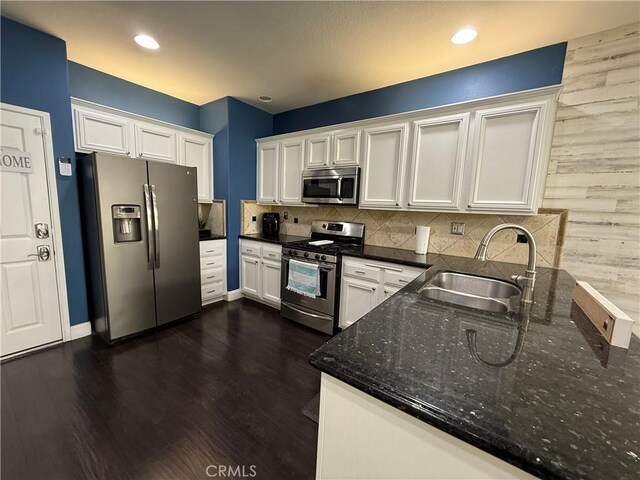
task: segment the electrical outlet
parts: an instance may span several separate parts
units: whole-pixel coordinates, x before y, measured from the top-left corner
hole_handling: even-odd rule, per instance
[[[252,216],[252,222],[256,222],[257,220],[257,216]]]
[[[516,244],[517,243],[524,243],[524,244],[528,243],[528,241],[527,237],[523,234],[517,234]]]
[[[296,217],[294,217],[294,223],[297,224],[298,222],[298,218]]]
[[[283,214],[283,219],[286,220],[288,219],[288,212],[285,211]]]
[[[465,224],[464,223],[452,222],[451,225],[451,234],[458,235],[464,235]]]

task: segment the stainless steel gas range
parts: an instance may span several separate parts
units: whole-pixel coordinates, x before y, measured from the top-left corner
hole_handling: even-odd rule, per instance
[[[334,334],[339,331],[338,324],[340,284],[340,276],[341,255],[344,251],[362,248],[364,241],[365,224],[342,222],[320,221],[313,221],[311,229],[311,239],[283,244],[282,250],[281,289],[281,316],[329,334]],[[320,294],[314,298],[302,295],[287,289],[289,273],[289,263],[291,259],[318,265],[320,276]]]

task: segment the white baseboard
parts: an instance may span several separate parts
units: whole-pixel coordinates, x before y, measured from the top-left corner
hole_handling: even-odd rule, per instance
[[[225,297],[226,301],[230,302],[241,298],[244,296],[240,288],[235,290],[229,291],[227,292]]]
[[[79,324],[71,326],[70,333],[70,340],[75,340],[87,336],[91,335],[92,331],[91,324],[90,322],[84,322]]]

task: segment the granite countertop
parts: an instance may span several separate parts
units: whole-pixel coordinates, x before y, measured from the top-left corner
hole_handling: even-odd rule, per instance
[[[307,237],[296,236],[292,235],[280,234],[276,237],[263,236],[262,233],[258,233],[254,234],[240,234],[239,237],[245,239],[265,242],[283,245],[281,244],[292,242],[306,240],[310,239]]]
[[[507,279],[512,274],[522,274],[525,266],[427,254],[425,264],[435,265],[396,294],[313,353],[309,361],[322,371],[522,469],[542,478],[640,478],[640,339],[633,337],[629,350],[609,346],[593,325],[571,303],[575,280],[564,270],[539,268],[533,303],[529,311],[510,315],[490,314],[424,298],[417,292],[422,284],[442,268]],[[385,256],[386,261],[399,261]]]
[[[204,241],[217,240],[226,239],[226,237],[225,235],[221,235],[213,234],[213,233],[205,237],[200,237],[199,241]]]

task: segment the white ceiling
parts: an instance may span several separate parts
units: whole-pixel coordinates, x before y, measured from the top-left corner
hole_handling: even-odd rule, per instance
[[[563,41],[637,21],[640,17],[640,3],[635,1],[619,2],[451,2],[62,2],[24,2],[2,1],[1,14],[66,40],[70,60],[200,105],[227,95],[236,97],[274,113],[410,80]],[[479,32],[477,39],[469,45],[457,46],[450,42],[451,35],[464,26],[474,26]],[[134,44],[132,37],[140,31],[154,36],[162,46],[156,51],[147,51]],[[272,104],[259,104],[258,95],[272,95]]]

